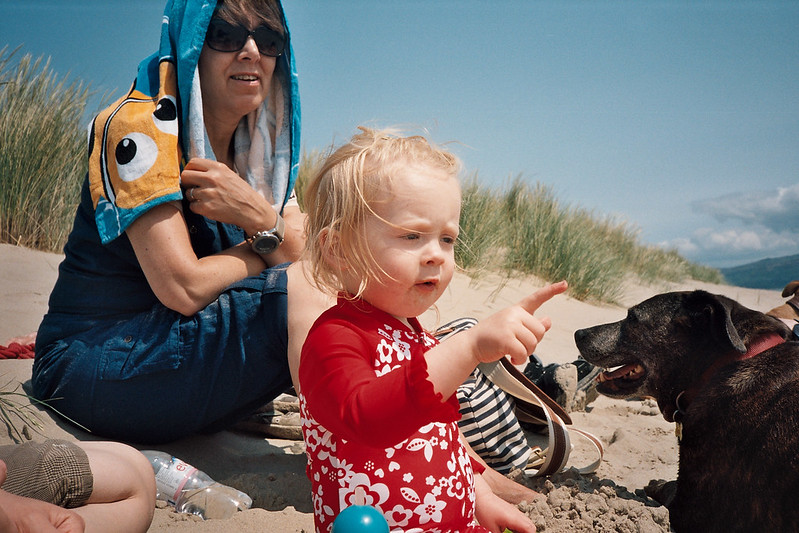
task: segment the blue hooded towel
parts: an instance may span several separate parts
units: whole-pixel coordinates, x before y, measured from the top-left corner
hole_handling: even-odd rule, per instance
[[[197,65],[208,25],[216,7],[216,0],[172,0],[166,5],[162,26],[160,50],[140,63],[137,76],[130,91],[98,115],[91,124],[89,138],[89,181],[97,226],[102,242],[107,243],[119,237],[136,218],[156,205],[181,199],[180,172],[186,161],[192,157],[215,158],[208,142],[203,122]],[[234,138],[235,164],[239,173],[280,212],[293,188],[299,164],[300,112],[297,77],[286,19],[282,14],[287,42],[286,50],[278,59],[268,97],[260,109],[242,119]],[[274,129],[275,145],[271,143],[270,129]]]

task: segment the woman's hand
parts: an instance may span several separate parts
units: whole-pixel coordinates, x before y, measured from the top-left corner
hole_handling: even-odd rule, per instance
[[[219,222],[236,225],[242,228],[248,236],[275,227],[277,215],[269,202],[243,179],[225,164],[207,159],[192,158],[186,165],[181,174],[181,183],[185,190],[193,212]]]

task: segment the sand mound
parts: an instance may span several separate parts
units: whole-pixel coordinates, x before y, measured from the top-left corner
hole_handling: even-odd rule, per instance
[[[524,481],[527,485],[546,496],[532,503],[524,503],[519,507],[531,517],[539,532],[564,532],[568,531],[603,532],[656,533],[669,531],[669,519],[667,509],[645,495],[641,488],[632,492],[608,479],[601,479],[595,475],[580,475],[573,468],[563,473],[548,477]]]

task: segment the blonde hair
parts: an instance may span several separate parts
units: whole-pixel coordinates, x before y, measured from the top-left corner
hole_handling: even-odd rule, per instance
[[[392,175],[394,170],[412,165],[421,165],[441,171],[449,177],[457,178],[461,163],[455,155],[433,144],[422,136],[403,137],[394,129],[375,130],[359,126],[360,131],[351,140],[330,154],[306,187],[304,197],[305,210],[307,214],[305,259],[310,260],[312,280],[321,289],[335,294],[343,289],[343,273],[345,269],[361,279],[360,287],[354,296],[361,296],[369,279],[377,279],[381,274],[385,274],[372,255],[365,233],[365,224],[369,216],[378,216],[372,207],[374,202],[392,191]],[[325,259],[331,256],[338,258],[334,265]]]

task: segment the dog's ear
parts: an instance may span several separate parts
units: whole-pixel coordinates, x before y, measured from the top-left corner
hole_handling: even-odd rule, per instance
[[[732,321],[732,311],[734,303],[728,299],[719,297],[704,291],[698,290],[689,294],[686,306],[691,312],[693,322],[701,324],[712,334],[714,339],[741,353],[746,353],[746,347]]]
[[[795,295],[799,290],[799,281],[790,281],[784,288],[782,294],[783,297],[787,297]]]

